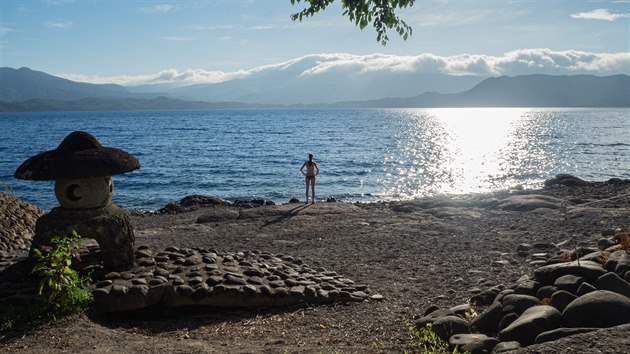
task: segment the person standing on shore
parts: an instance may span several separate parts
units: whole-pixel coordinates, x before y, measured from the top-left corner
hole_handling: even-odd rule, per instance
[[[315,188],[316,176],[319,172],[319,169],[317,165],[313,160],[313,154],[308,154],[309,159],[301,166],[300,170],[305,177],[306,189],[306,204],[308,204],[309,196],[309,183],[311,187],[311,196],[312,204],[316,203],[315,202]],[[303,171],[306,167],[306,172]]]

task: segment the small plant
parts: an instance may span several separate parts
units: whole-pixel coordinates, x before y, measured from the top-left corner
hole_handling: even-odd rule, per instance
[[[377,353],[383,353],[384,351],[383,346],[384,348],[384,341],[381,339],[377,338],[372,341],[372,345],[371,346],[373,351]]]
[[[56,237],[51,240],[54,247],[42,250],[34,249],[35,257],[38,261],[31,272],[39,276],[38,294],[43,297],[43,301],[53,310],[51,314],[54,319],[58,315],[65,315],[84,311],[92,300],[92,296],[86,284],[90,281],[89,276],[83,278],[71,267],[72,259],[77,258],[80,262],[79,251],[82,246],[81,237],[73,229],[72,236]]]
[[[0,306],[0,342],[3,338],[3,333],[17,327],[30,327],[31,324],[50,319],[55,319],[61,316],[82,312],[87,309],[93,298],[86,284],[90,281],[89,277],[82,277],[74,270],[70,268],[73,258],[78,258],[78,252],[82,245],[79,235],[74,230],[71,237],[55,237],[51,242],[55,247],[48,247],[43,250],[34,250],[37,262],[32,270],[40,279],[38,289],[40,297],[36,303],[25,306]]]
[[[470,310],[465,312],[464,315],[465,315],[465,319],[469,322],[470,322],[478,316],[478,314],[475,309],[471,307],[471,309]]]
[[[432,328],[432,324],[428,323],[425,327],[418,329],[411,321],[405,321],[405,324],[409,332],[413,337],[413,341],[407,344],[407,347],[411,350],[415,351],[421,349],[423,353],[427,353],[434,354],[443,353],[462,354],[456,346],[453,350],[450,350],[449,344],[438,336]],[[404,349],[404,353],[408,353],[410,352]]]

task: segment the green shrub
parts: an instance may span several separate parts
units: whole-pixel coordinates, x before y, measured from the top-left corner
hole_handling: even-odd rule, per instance
[[[424,327],[418,328],[412,323],[408,321],[404,321],[411,336],[412,334],[413,341],[407,344],[407,348],[413,351],[417,351],[421,349],[423,353],[427,353],[434,354],[443,353],[462,354],[456,346],[452,351],[448,343],[439,337],[432,328],[431,322]],[[404,353],[409,353],[409,351],[405,349]]]
[[[35,249],[34,254],[37,261],[31,272],[39,278],[38,291],[39,298],[36,303],[25,306],[0,306],[0,333],[12,330],[17,324],[21,327],[28,328],[31,324],[85,311],[93,300],[91,293],[87,285],[90,280],[89,276],[81,277],[75,270],[70,267],[74,258],[79,259],[79,251],[83,245],[79,236],[74,230],[70,237],[55,237],[51,242],[53,246],[40,250]],[[4,337],[0,334],[0,340]]]
[[[89,276],[81,277],[71,266],[73,258],[79,259],[79,254],[82,244],[80,236],[73,229],[72,236],[56,237],[51,240],[53,247],[45,250],[33,249],[37,262],[32,271],[39,277],[38,293],[43,301],[52,310],[51,314],[53,318],[59,315],[65,315],[82,312],[87,309],[93,298],[87,285],[91,280]]]

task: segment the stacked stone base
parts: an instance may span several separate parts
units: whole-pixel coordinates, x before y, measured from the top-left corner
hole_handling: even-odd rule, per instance
[[[313,269],[294,257],[254,251],[250,252],[225,253],[202,249],[180,249],[172,246],[162,252],[154,253],[146,247],[140,247],[136,253],[136,266],[130,271],[105,273],[92,287],[95,308],[104,312],[116,312],[134,310],[155,306],[175,307],[184,306],[208,306],[228,308],[241,307],[263,307],[286,306],[306,303],[315,304],[330,303],[338,301],[363,301],[368,297],[369,289],[363,285],[357,285],[351,280],[335,273],[324,269]]]
[[[310,304],[325,304],[337,302],[359,302],[368,298],[369,290],[366,285],[357,285],[351,280],[332,271],[311,268],[297,258],[257,251],[232,253],[201,249],[189,249],[170,247],[163,252],[155,253],[147,247],[139,247],[135,253],[135,266],[128,271],[105,272],[99,263],[100,251],[96,243],[88,244],[89,253],[83,254],[79,272],[86,274],[90,271],[94,282],[90,287],[94,296],[93,308],[102,312],[121,312],[156,307],[206,306],[222,308],[276,307]],[[29,275],[32,264],[27,257],[22,257],[2,259],[0,270],[0,305],[25,305],[36,302],[36,280]]]

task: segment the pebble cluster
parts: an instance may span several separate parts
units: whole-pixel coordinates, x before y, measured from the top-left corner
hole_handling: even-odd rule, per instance
[[[459,350],[474,353],[501,353],[533,344],[551,341],[574,334],[630,323],[630,236],[627,231],[619,231],[614,237],[599,239],[597,247],[577,246],[570,250],[561,248],[571,246],[571,241],[559,245],[549,244],[520,244],[516,251],[520,257],[529,257],[531,264],[537,267],[532,275],[525,275],[511,286],[497,285],[476,293],[471,299],[470,303],[442,310],[435,306],[429,307],[415,325],[420,328],[431,322],[433,330],[453,347],[457,346]],[[486,309],[470,317],[472,305]]]
[[[10,194],[0,192],[0,256],[9,255],[14,250],[28,249],[33,236],[35,225],[38,218],[45,213],[44,211],[17,198]]]
[[[136,252],[136,267],[128,271],[105,273],[92,286],[95,307],[102,312],[116,312],[140,309],[157,305],[171,307],[198,305],[218,307],[263,307],[284,306],[306,303],[331,303],[337,301],[363,301],[368,297],[369,289],[364,285],[357,285],[351,280],[332,271],[310,268],[299,259],[290,256],[254,251],[248,252],[224,253],[212,250],[169,247],[164,251],[155,253],[147,247],[141,245]]]

